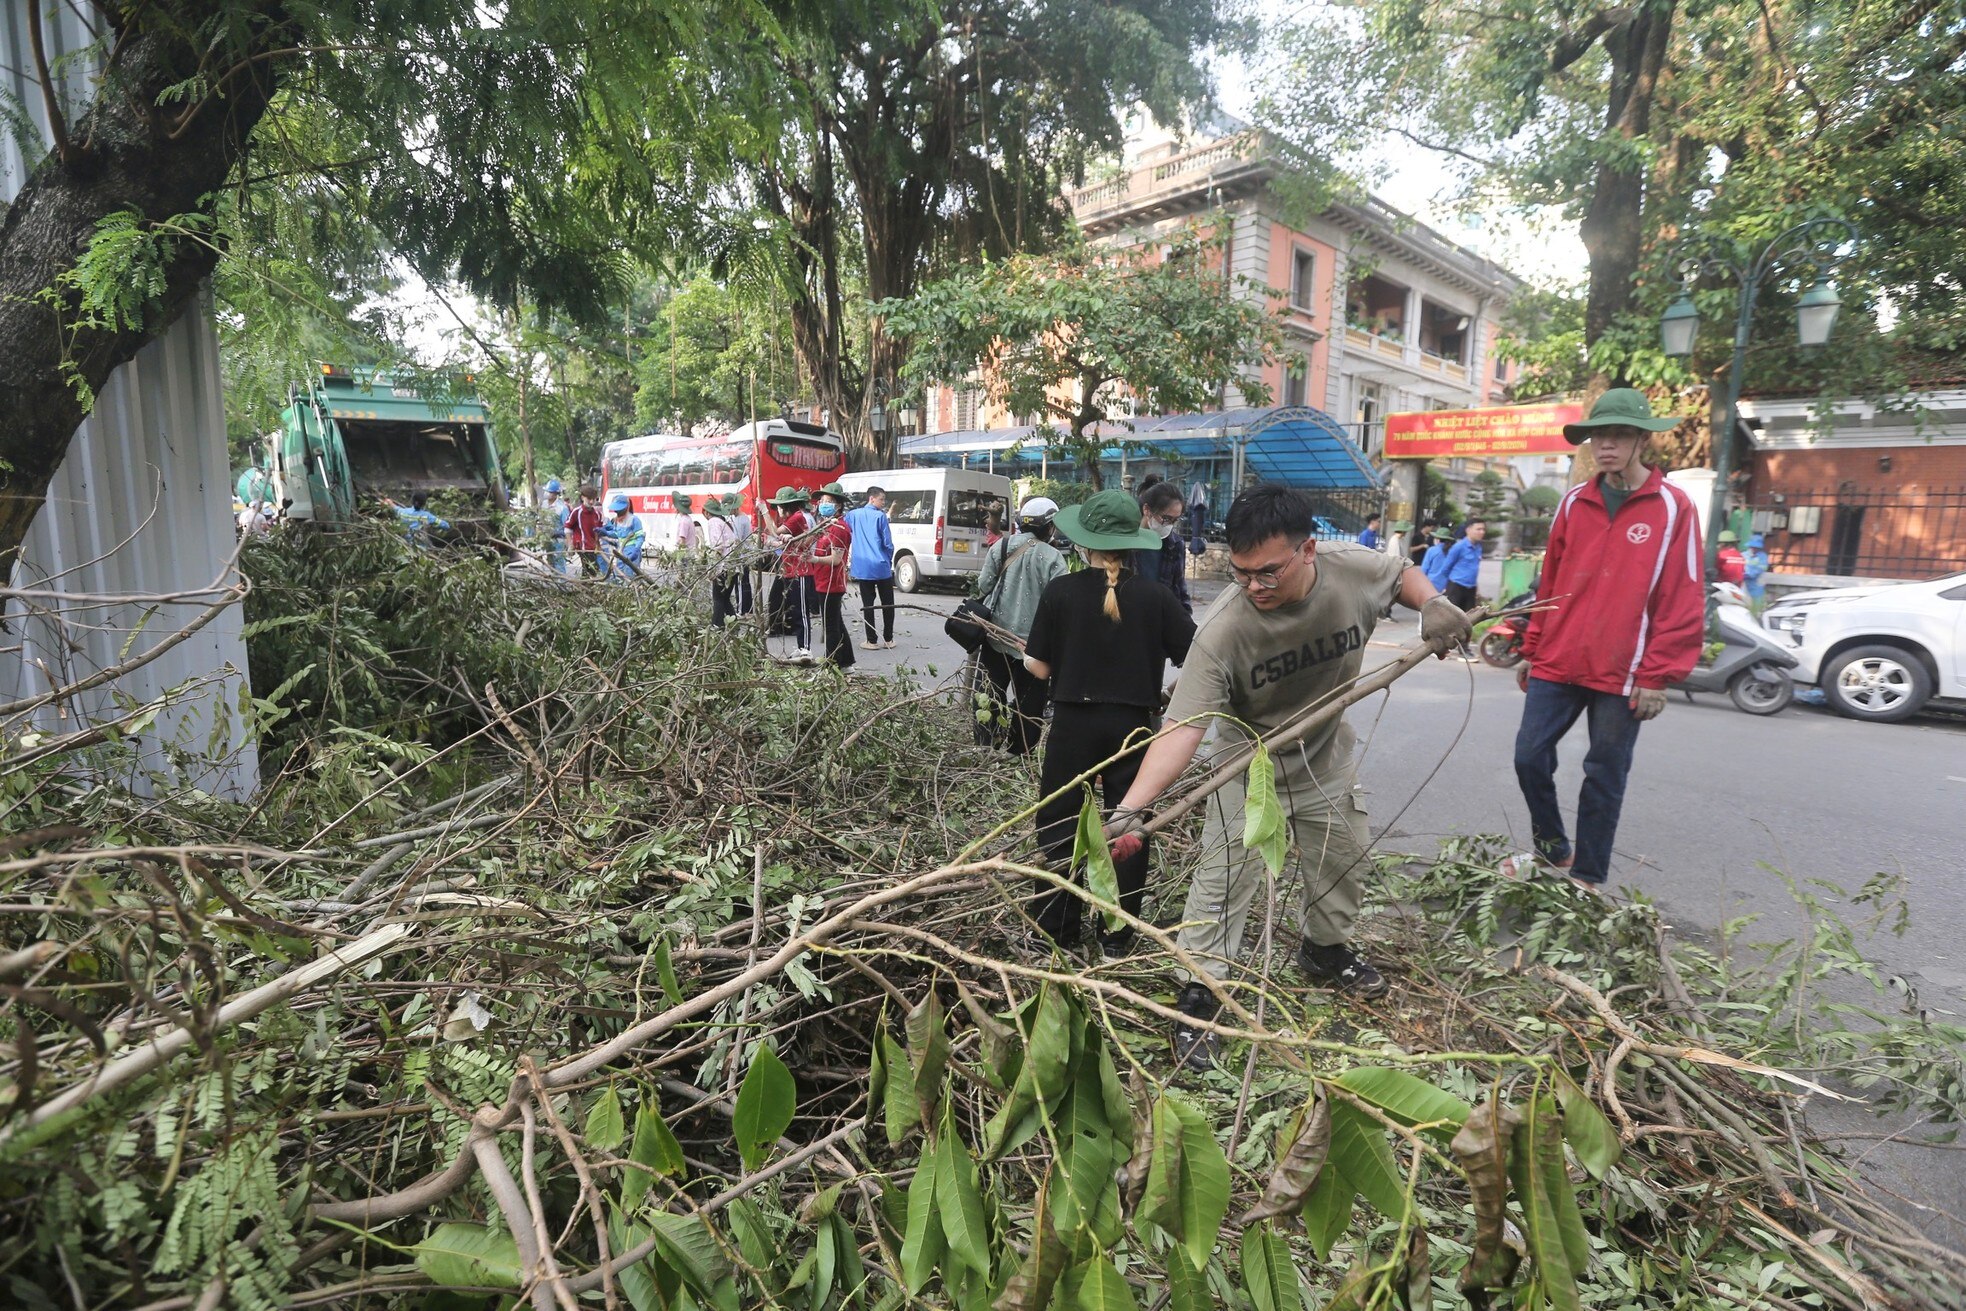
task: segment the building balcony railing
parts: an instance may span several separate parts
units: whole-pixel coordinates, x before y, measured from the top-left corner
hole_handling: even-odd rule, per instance
[[[1373,353],[1397,360],[1405,359],[1405,345],[1399,338],[1381,335],[1357,328],[1348,326],[1346,330],[1347,345],[1355,350]]]
[[[1074,189],[1069,198],[1074,212],[1082,217],[1146,200],[1158,194],[1177,192],[1193,185],[1193,175],[1213,173],[1254,158],[1263,149],[1263,133],[1252,131],[1202,145],[1160,161],[1134,168],[1122,177]]]
[[[1433,354],[1422,348],[1421,353],[1422,363],[1428,370],[1462,382],[1468,381],[1470,375],[1468,367],[1457,360]]]

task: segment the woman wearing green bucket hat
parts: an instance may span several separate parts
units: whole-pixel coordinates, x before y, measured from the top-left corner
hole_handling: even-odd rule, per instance
[[[1115,807],[1133,782],[1159,710],[1166,662],[1183,662],[1196,628],[1172,592],[1162,582],[1133,572],[1134,551],[1159,551],[1161,536],[1141,525],[1141,506],[1130,494],[1115,489],[1058,512],[1055,522],[1092,567],[1054,580],[1044,588],[1025,648],[1024,667],[1034,676],[1049,680],[1053,715],[1041,766],[1038,835],[1048,866],[1064,874],[1070,870],[1082,794],[1069,783],[1080,775],[1098,769],[1107,809]],[[1032,916],[1060,947],[1076,946],[1082,933],[1082,902],[1078,895],[1047,882],[1035,894]],[[1115,864],[1121,907],[1136,919],[1141,911],[1150,855],[1143,845]],[[1102,952],[1110,958],[1125,955],[1134,932],[1123,925],[1099,932]]]

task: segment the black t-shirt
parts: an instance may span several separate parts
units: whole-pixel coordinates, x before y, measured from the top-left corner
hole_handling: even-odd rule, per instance
[[[1026,654],[1051,666],[1051,699],[1058,704],[1117,704],[1155,708],[1159,707],[1166,662],[1183,663],[1196,628],[1170,590],[1158,581],[1124,573],[1117,589],[1121,619],[1116,623],[1105,614],[1106,576],[1102,569],[1091,568],[1053,580],[1044,590],[1026,645]]]

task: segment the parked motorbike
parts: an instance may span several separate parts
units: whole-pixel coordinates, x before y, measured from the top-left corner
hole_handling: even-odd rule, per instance
[[[1520,664],[1523,658],[1521,645],[1529,624],[1529,614],[1507,616],[1498,620],[1487,629],[1476,648],[1482,660],[1494,667],[1506,669]],[[1503,609],[1512,609],[1534,601],[1534,592],[1527,592],[1511,598],[1503,603]]]
[[[1744,592],[1735,584],[1723,582],[1710,586],[1710,649],[1716,642],[1719,649],[1696,666],[1687,679],[1672,685],[1691,701],[1693,693],[1725,693],[1737,708],[1752,715],[1772,715],[1786,708],[1795,698],[1795,686],[1788,671],[1798,665],[1797,659],[1762,628],[1753,615]]]

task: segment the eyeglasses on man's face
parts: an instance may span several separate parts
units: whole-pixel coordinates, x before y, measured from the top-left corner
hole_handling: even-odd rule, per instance
[[[1239,588],[1263,591],[1274,591],[1281,585],[1282,577],[1300,557],[1295,550],[1290,557],[1273,565],[1253,570],[1245,570],[1231,564],[1230,572],[1233,583]]]

